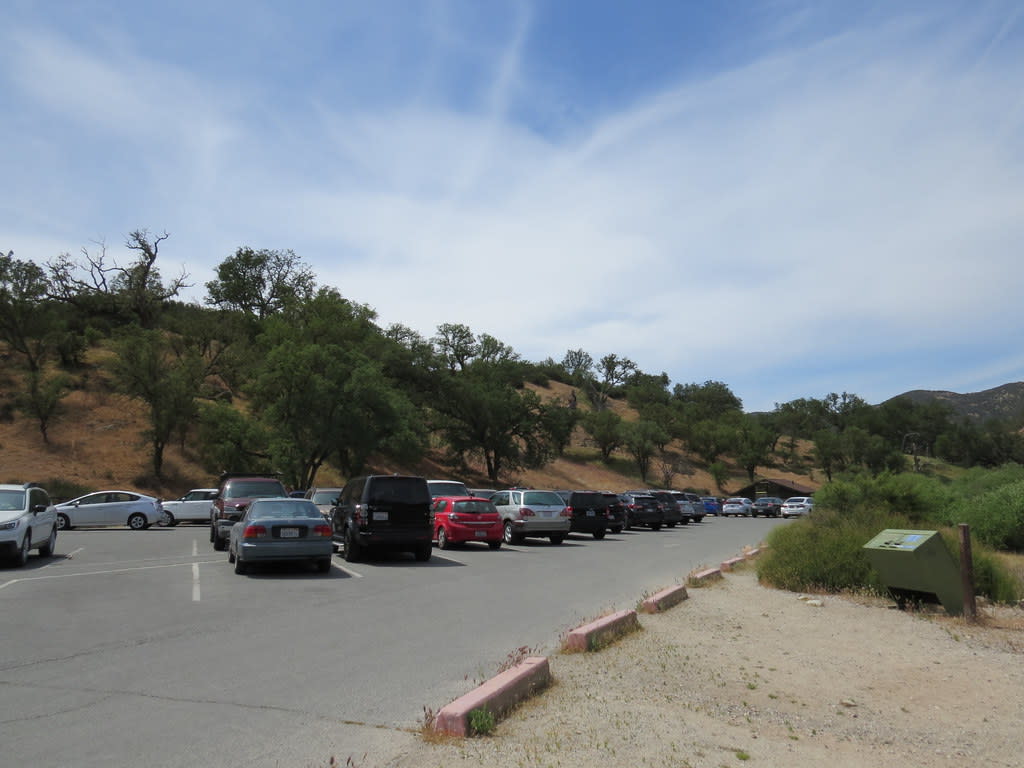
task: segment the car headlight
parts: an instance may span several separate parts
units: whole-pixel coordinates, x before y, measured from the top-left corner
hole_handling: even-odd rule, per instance
[[[20,520],[16,520],[11,522],[0,524],[0,530],[12,530],[18,528],[19,524],[20,524]]]

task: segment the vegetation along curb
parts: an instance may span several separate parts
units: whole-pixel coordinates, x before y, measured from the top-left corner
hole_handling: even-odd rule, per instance
[[[708,568],[689,575],[688,581],[691,586],[704,586],[711,582],[722,578],[722,571],[718,568]]]
[[[567,652],[600,650],[621,636],[639,629],[639,625],[636,611],[626,609],[603,617],[570,631],[564,644],[564,648]]]
[[[680,603],[689,598],[685,585],[677,585],[677,586],[666,588],[645,599],[640,603],[639,610],[644,613],[655,613],[663,611]]]
[[[746,562],[746,557],[735,557],[722,562],[720,566],[720,571],[724,572],[728,572],[732,570],[737,566]]]
[[[435,717],[433,727],[435,731],[461,737],[471,736],[470,715],[477,710],[484,710],[499,719],[510,711],[521,701],[548,686],[551,681],[550,666],[547,657],[528,657],[519,664],[503,672],[442,708]]]

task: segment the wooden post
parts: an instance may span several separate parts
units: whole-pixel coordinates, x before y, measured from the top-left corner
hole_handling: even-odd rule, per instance
[[[960,552],[960,568],[964,602],[964,616],[967,621],[974,622],[977,618],[977,609],[974,588],[974,576],[969,525],[961,522],[958,526],[959,530]]]

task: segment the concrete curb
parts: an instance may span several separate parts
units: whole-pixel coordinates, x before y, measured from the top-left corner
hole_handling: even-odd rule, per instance
[[[689,598],[685,585],[678,585],[678,586],[667,588],[660,591],[642,601],[639,607],[640,612],[649,614],[663,611]]]
[[[722,578],[722,571],[718,568],[709,568],[690,575],[688,581],[693,586],[704,586],[712,582]]]
[[[589,623],[573,630],[568,634],[564,646],[565,651],[591,651],[598,650],[612,642],[620,636],[639,629],[636,610],[622,610]]]
[[[435,718],[433,725],[435,731],[463,737],[470,735],[469,713],[483,708],[499,719],[510,711],[517,704],[550,684],[551,680],[550,666],[547,657],[529,657],[518,665],[500,674],[442,708]]]
[[[735,557],[722,562],[719,569],[723,572],[728,572],[733,570],[736,566],[746,562],[746,557]]]

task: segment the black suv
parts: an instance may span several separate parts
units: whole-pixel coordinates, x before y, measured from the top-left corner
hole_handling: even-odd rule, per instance
[[[656,499],[645,491],[628,491],[618,495],[624,507],[624,528],[628,530],[633,527],[640,526],[646,526],[655,531],[660,530],[663,521],[662,508]]]
[[[603,491],[602,494],[608,502],[608,506],[607,510],[609,530],[615,535],[622,532],[625,522],[625,507],[618,495],[612,492],[607,491]]]
[[[765,496],[754,500],[751,506],[751,515],[755,517],[762,515],[773,517],[778,517],[781,513],[783,502],[782,498]]]
[[[653,489],[647,491],[662,506],[663,516],[663,523],[670,528],[675,527],[676,524],[689,524],[691,516],[685,513],[682,506],[673,495],[671,491]]]
[[[564,500],[570,516],[570,532],[578,532],[591,533],[595,540],[604,539],[607,530],[610,526],[608,516],[609,501],[601,492],[581,490],[563,490],[555,492]]]
[[[413,552],[417,561],[428,561],[432,553],[433,516],[431,494],[425,479],[417,476],[373,475],[353,478],[344,487],[330,515],[334,541],[341,546],[345,560],[352,562],[359,561],[368,549],[387,549]]]
[[[274,497],[287,497],[288,493],[279,479],[272,476],[228,473],[221,475],[217,493],[211,501],[210,514],[210,539],[216,551],[226,550],[231,528],[239,520],[253,498]]]

